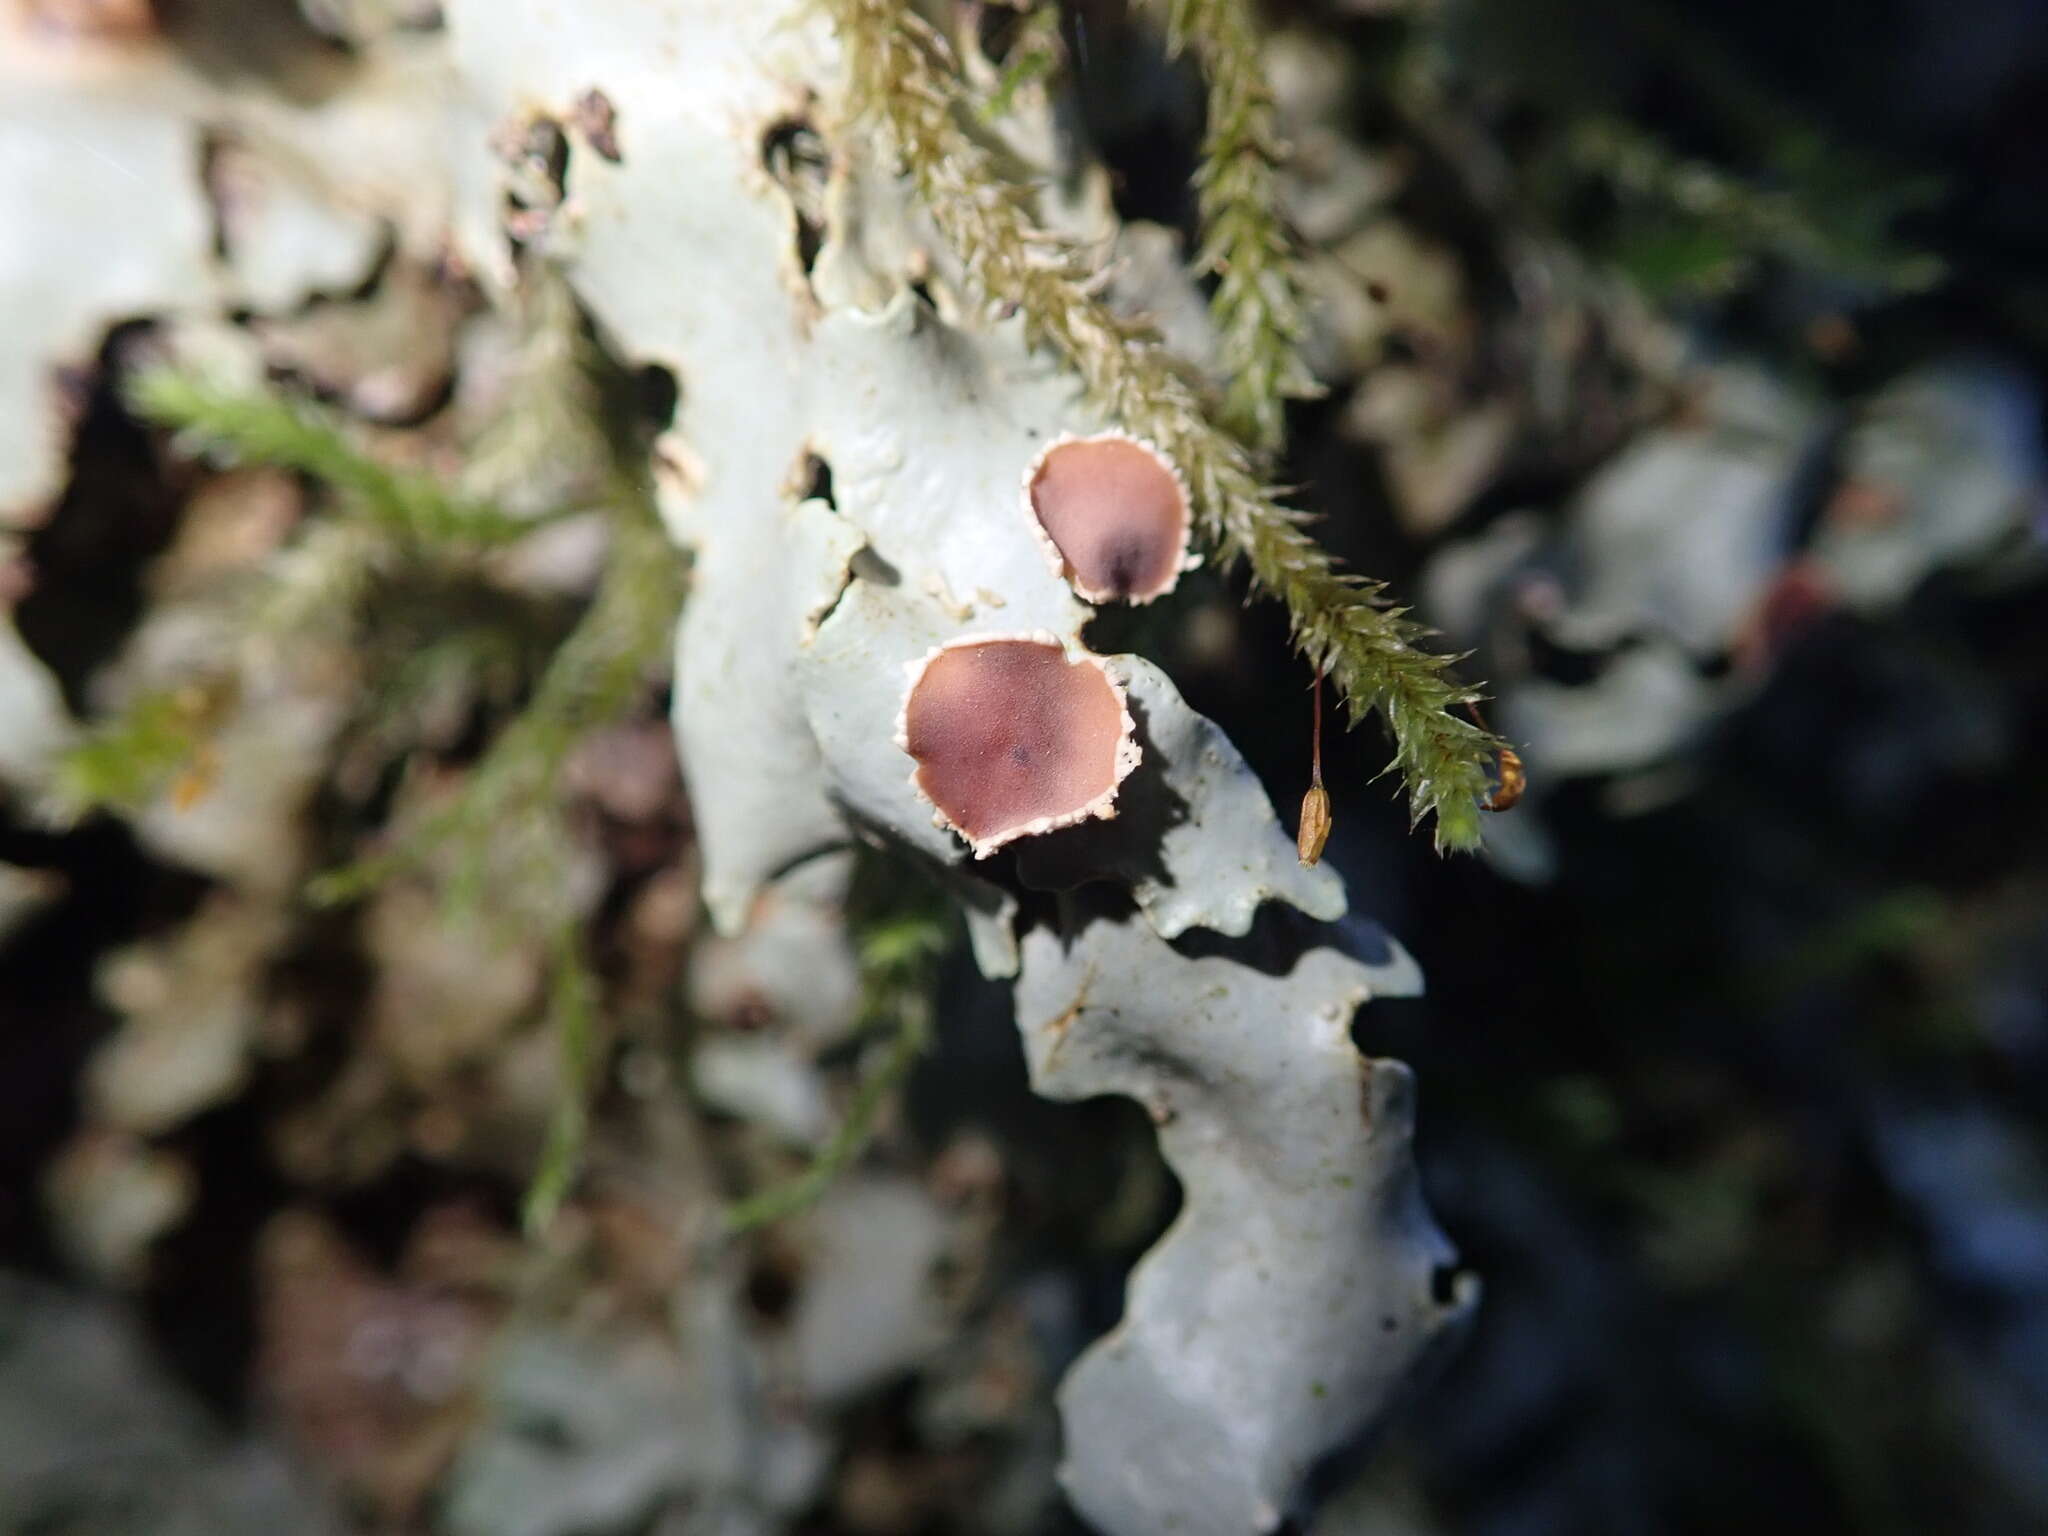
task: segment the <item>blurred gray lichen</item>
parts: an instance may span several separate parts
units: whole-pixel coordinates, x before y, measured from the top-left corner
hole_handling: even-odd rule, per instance
[[[432,49],[416,39],[368,51],[340,66],[352,88],[296,97],[218,83],[194,59],[216,50],[232,75],[238,49],[278,48],[294,55],[288,67],[333,77],[337,60],[288,43],[270,18],[240,27],[214,16],[191,17],[174,44],[145,5],[81,16],[69,27],[33,6],[14,6],[0,22],[0,81],[6,86],[0,138],[74,146],[71,154],[9,153],[0,164],[0,192],[11,206],[37,209],[0,254],[0,330],[10,339],[0,370],[0,522],[28,517],[60,484],[65,423],[44,371],[83,368],[111,325],[139,315],[250,305],[260,310],[287,310],[313,293],[348,290],[373,270],[388,235],[408,252],[428,252],[445,218],[448,182],[432,132],[442,75]],[[190,172],[211,159],[224,174],[211,184]]]
[[[61,1519],[64,1529],[82,1531],[149,1530],[171,1536],[250,1536],[287,1530],[321,1536],[343,1529],[279,1447],[254,1438],[230,1437],[212,1428],[188,1391],[163,1369],[134,1321],[111,1300],[79,1298],[48,1284],[9,1274],[0,1278],[0,1432],[10,1446],[5,1477],[0,1477],[0,1526],[28,1530]]]
[[[1898,378],[1871,396],[1834,409],[1754,364],[1725,363],[1690,373],[1691,410],[1639,435],[1579,489],[1554,522],[1531,509],[1510,512],[1476,536],[1447,543],[1432,558],[1423,582],[1425,605],[1447,631],[1482,655],[1500,684],[1499,722],[1527,754],[1539,801],[1565,781],[1604,780],[1603,802],[1618,814],[1663,803],[1686,786],[1688,758],[1716,725],[1767,685],[1775,661],[1804,629],[1830,613],[1876,617],[1905,603],[1937,572],[1993,583],[2024,563],[2048,479],[2036,387],[2020,370],[1991,354],[1958,354]],[[1489,827],[1489,848],[1499,866],[1522,877],[1542,877],[1551,859],[1539,808],[1529,815]],[[1566,681],[1544,673],[1546,653],[1581,659],[1588,675]]]

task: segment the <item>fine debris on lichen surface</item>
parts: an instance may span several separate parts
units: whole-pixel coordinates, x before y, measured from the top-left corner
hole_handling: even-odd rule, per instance
[[[1276,452],[1285,441],[1284,401],[1321,394],[1300,352],[1306,327],[1302,286],[1293,245],[1278,212],[1278,178],[1284,151],[1249,0],[1146,0],[1147,7],[1163,16],[1171,52],[1193,51],[1207,86],[1206,127],[1196,179],[1202,232],[1198,266],[1217,278],[1210,305],[1221,341],[1221,371],[1227,381],[1221,410],[1224,423],[1263,452]]]
[[[895,0],[825,0],[846,50],[854,108],[884,127],[932,217],[988,301],[1019,311],[1033,339],[1050,344],[1070,361],[1096,405],[1135,434],[1157,443],[1180,467],[1194,491],[1200,530],[1230,563],[1244,561],[1258,584],[1288,604],[1297,648],[1344,692],[1353,725],[1376,708],[1389,726],[1414,820],[1434,814],[1439,849],[1474,847],[1498,739],[1451,712],[1479,696],[1450,675],[1451,659],[1424,649],[1425,632],[1387,601],[1381,584],[1341,570],[1304,528],[1304,514],[1281,505],[1259,479],[1245,447],[1205,418],[1197,390],[1152,335],[1115,317],[1091,295],[1080,256],[1035,224],[1024,188],[1005,181],[994,154],[961,127],[966,96],[945,41]]]

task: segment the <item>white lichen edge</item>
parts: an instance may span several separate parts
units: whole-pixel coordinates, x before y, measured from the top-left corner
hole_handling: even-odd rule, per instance
[[[1045,555],[1052,574],[1070,586],[1077,596],[1091,604],[1123,602],[1140,607],[1173,593],[1182,574],[1200,566],[1202,557],[1192,549],[1192,502],[1190,489],[1179,466],[1166,451],[1150,439],[1113,429],[1089,434],[1062,432],[1043,446],[1025,468],[1020,484],[1019,506],[1036,543]],[[1038,515],[1032,489],[1048,457],[1061,446],[1120,440],[1149,453],[1172,477],[1180,498],[1180,554],[1165,583],[1144,595],[1124,595],[1085,586],[1069,569],[1067,560]]]
[[[984,859],[1010,843],[1095,819],[1115,819],[1117,792],[1142,759],[1126,690],[1106,659],[1047,630],[959,635],[931,648],[922,657],[905,665],[906,684],[891,740],[909,756],[908,715],[911,699],[930,664],[944,652],[991,644],[1024,643],[1059,649],[1068,665],[1093,664],[1118,702],[1119,733],[1110,786],[1087,803],[1059,816],[1033,818],[978,838],[953,821],[929,796],[918,781],[919,766],[914,762],[908,781],[916,798],[933,806],[933,824],[954,833],[967,843],[975,859]]]

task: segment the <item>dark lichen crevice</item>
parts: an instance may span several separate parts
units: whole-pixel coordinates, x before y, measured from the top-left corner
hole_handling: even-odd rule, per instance
[[[582,135],[592,151],[602,159],[613,164],[623,163],[623,154],[618,134],[618,115],[615,105],[607,94],[596,86],[578,96],[571,110],[570,122]]]
[[[822,501],[836,511],[837,505],[834,495],[832,472],[829,462],[815,452],[807,452],[804,457],[803,474],[803,499]]]
[[[648,362],[632,371],[633,415],[651,436],[657,436],[673,427],[682,396],[681,380],[675,370],[660,363]]]
[[[775,120],[763,133],[761,144],[762,166],[790,198],[794,228],[795,253],[800,268],[808,279],[825,241],[827,189],[831,168],[831,156],[823,138],[808,116],[799,112]]]
[[[92,373],[80,384],[67,487],[49,515],[31,533],[24,550],[36,581],[15,611],[16,628],[28,646],[55,676],[73,713],[86,712],[91,676],[117,654],[144,611],[143,576],[150,562],[169,545],[183,513],[186,477],[160,455],[158,438],[131,415],[118,394],[123,363],[152,331],[151,322],[137,321],[114,326],[104,343]]]
[[[571,159],[571,139],[561,123],[547,114],[537,113],[517,116],[499,127],[493,136],[492,147],[507,168],[503,193],[503,226],[515,255],[545,233],[565,198]]]
[[[893,587],[900,579],[899,572],[865,543],[849,556],[831,593],[812,609],[806,620],[807,631],[814,633],[829,621],[855,582],[865,580]],[[830,461],[807,444],[786,480],[786,492],[799,502],[820,502],[837,514],[833,474]]]

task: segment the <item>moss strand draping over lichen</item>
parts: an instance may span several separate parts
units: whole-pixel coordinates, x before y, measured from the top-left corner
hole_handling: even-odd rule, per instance
[[[934,220],[986,300],[1021,314],[1032,341],[1053,346],[1076,369],[1092,401],[1129,430],[1154,441],[1180,464],[1195,495],[1199,529],[1227,563],[1245,562],[1259,586],[1287,603],[1299,652],[1342,690],[1353,725],[1375,708],[1387,722],[1415,820],[1434,814],[1439,849],[1473,847],[1497,738],[1452,712],[1477,696],[1449,672],[1451,659],[1423,649],[1424,631],[1387,600],[1382,585],[1338,568],[1305,528],[1306,514],[1281,505],[1257,475],[1245,446],[1205,418],[1198,391],[1148,329],[1120,320],[1092,297],[1083,260],[1036,224],[1026,190],[1002,176],[990,151],[961,126],[965,95],[949,48],[936,32],[898,0],[823,0],[847,51],[851,114],[883,127]]]
[[[1224,390],[1220,413],[1225,424],[1264,453],[1277,452],[1285,440],[1285,400],[1311,398],[1321,392],[1300,356],[1305,324],[1300,276],[1293,245],[1278,213],[1278,169],[1282,155],[1274,104],[1260,57],[1258,33],[1247,0],[1146,0],[1164,20],[1170,51],[1193,53],[1206,82],[1206,126],[1196,183],[1202,234],[1197,266],[1217,277],[1209,307],[1218,327]]]

